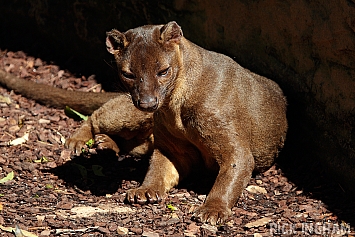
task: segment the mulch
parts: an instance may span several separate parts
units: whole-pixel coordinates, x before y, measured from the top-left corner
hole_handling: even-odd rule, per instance
[[[64,139],[69,137],[80,126],[80,122],[66,116],[62,110],[49,108],[0,87],[0,232],[1,236],[29,236],[26,231],[37,236],[145,236],[149,237],[162,236],[311,236],[355,236],[353,224],[344,214],[341,218],[339,213],[346,212],[350,215],[355,214],[355,205],[345,207],[340,210],[332,210],[317,196],[305,191],[289,180],[280,167],[275,165],[264,173],[253,176],[239,201],[232,210],[233,214],[224,225],[216,226],[193,222],[191,213],[195,207],[202,204],[214,178],[207,174],[196,174],[171,191],[161,203],[145,205],[131,205],[125,202],[125,193],[128,189],[139,186],[143,179],[148,165],[148,158],[140,158],[124,155],[117,157],[109,152],[85,153],[80,156],[75,156],[63,147]],[[101,85],[96,83],[94,75],[78,76],[59,66],[27,55],[23,52],[12,52],[0,49],[0,68],[24,79],[47,84],[64,89],[101,92]],[[337,191],[329,191],[336,196],[343,195]],[[15,235],[11,228],[21,228],[21,234],[18,229]],[[9,180],[4,183],[1,179],[8,175]]]

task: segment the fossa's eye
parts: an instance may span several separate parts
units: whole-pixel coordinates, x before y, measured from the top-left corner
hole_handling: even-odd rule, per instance
[[[124,77],[128,79],[135,79],[135,75],[133,73],[121,71],[123,72],[121,73],[123,77]]]
[[[170,70],[170,67],[168,67],[158,72],[157,76],[162,77],[166,76],[166,74],[167,76]]]

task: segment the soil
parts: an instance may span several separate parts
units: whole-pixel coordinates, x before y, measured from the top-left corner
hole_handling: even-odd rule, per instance
[[[139,186],[143,179],[148,166],[149,158],[140,158],[123,155],[118,157],[108,152],[95,152],[94,148],[77,157],[63,147],[64,139],[69,137],[80,126],[80,122],[66,116],[63,110],[49,108],[0,87],[0,236],[30,236],[26,231],[38,236],[145,236],[149,237],[162,236],[325,236],[354,236],[354,220],[355,206],[353,201],[346,199],[347,194],[342,191],[340,186],[327,180],[317,182],[311,191],[306,191],[290,179],[277,164],[264,173],[253,176],[239,201],[232,210],[233,214],[224,225],[214,226],[193,221],[191,213],[195,207],[202,204],[213,182],[213,177],[207,174],[196,174],[171,191],[161,203],[145,205],[131,205],[125,202],[125,193],[128,189]],[[12,52],[0,49],[0,68],[24,79],[47,84],[64,89],[101,92],[101,85],[96,83],[94,75],[79,77],[53,63],[49,63],[21,52]],[[1,179],[13,173],[14,177],[5,182]],[[18,231],[14,233],[10,227],[21,229],[22,235]],[[316,194],[317,190],[324,195]]]

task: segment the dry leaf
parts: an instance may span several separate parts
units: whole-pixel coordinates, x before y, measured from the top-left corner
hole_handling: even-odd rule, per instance
[[[245,227],[250,228],[255,227],[264,226],[272,220],[272,219],[268,217],[263,217],[265,218],[262,218],[252,222],[246,224]]]
[[[0,184],[4,183],[8,181],[13,180],[14,176],[14,172],[12,170],[11,172],[7,174],[7,176],[1,179],[0,180]]]
[[[65,144],[66,140],[64,136],[59,132],[57,131],[56,133],[60,136],[60,140],[63,145]]]
[[[26,237],[38,237],[38,236],[32,233],[25,230],[20,230],[23,236]],[[5,227],[1,225],[0,224],[0,229],[3,231],[9,232],[13,232],[17,229],[16,228],[10,227]]]
[[[8,97],[0,95],[0,103],[12,104],[11,103],[11,99]]]
[[[129,229],[124,227],[119,227],[121,226],[117,227],[117,231],[116,229],[117,234],[122,235],[127,235],[129,233]]]
[[[17,224],[16,226],[15,224],[15,230],[14,228],[13,232],[15,236],[16,237],[25,237],[25,236],[22,232],[22,231]]]
[[[263,194],[267,194],[267,192],[265,188],[254,185],[251,185],[247,187],[246,190],[251,193],[255,194],[259,194],[259,193]]]
[[[28,142],[29,137],[29,133],[25,133],[22,137],[18,138],[15,139],[9,142],[9,145],[12,146],[19,145],[25,143],[27,140]]]
[[[97,213],[99,214],[102,213],[130,213],[134,212],[131,208],[127,207],[119,207],[115,205],[111,205],[107,204],[108,205],[101,205],[97,207],[87,206],[75,207],[71,209],[71,212],[76,214],[70,217],[79,218],[81,218],[91,216]]]

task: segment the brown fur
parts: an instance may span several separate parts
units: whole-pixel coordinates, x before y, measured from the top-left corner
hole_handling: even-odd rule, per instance
[[[108,31],[106,43],[108,51],[114,55],[117,62],[120,78],[130,92],[133,103],[140,110],[154,113],[154,149],[148,171],[141,187],[127,191],[127,199],[131,202],[145,203],[158,201],[174,186],[198,165],[204,165],[212,170],[218,170],[216,181],[202,206],[198,208],[194,215],[199,220],[213,224],[222,222],[231,213],[231,209],[238,199],[249,180],[253,170],[262,171],[270,167],[284,142],[287,130],[286,111],[286,100],[277,84],[266,78],[257,75],[243,68],[227,56],[203,49],[184,38],[180,28],[174,21],[164,25],[142,26],[123,33],[116,30]]]

